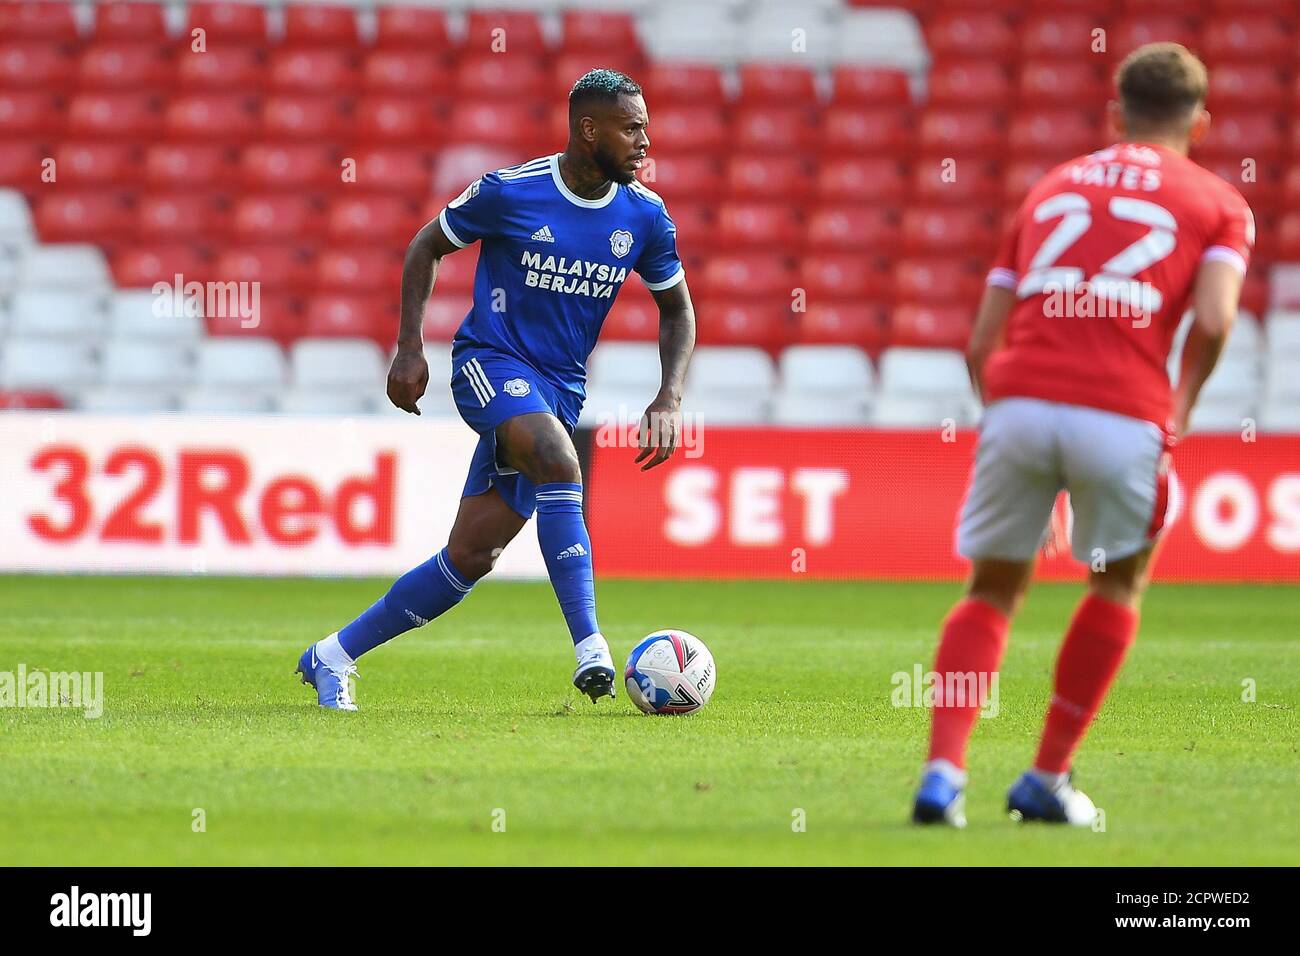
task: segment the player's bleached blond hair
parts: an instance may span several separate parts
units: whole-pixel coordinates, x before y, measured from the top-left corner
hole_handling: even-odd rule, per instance
[[[1115,81],[1125,119],[1132,126],[1145,127],[1179,125],[1190,121],[1194,111],[1204,103],[1208,90],[1208,75],[1205,65],[1184,46],[1171,42],[1157,42],[1141,46],[1126,57],[1116,72]]]

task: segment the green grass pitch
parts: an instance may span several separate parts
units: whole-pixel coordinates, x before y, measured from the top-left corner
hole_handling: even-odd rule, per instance
[[[999,715],[982,722],[972,743],[967,831],[914,828],[905,823],[927,732],[927,711],[891,705],[891,674],[932,662],[938,624],[958,590],[955,585],[827,582],[599,582],[601,617],[618,659],[650,630],[676,625],[706,640],[719,662],[718,690],[706,710],[686,718],[646,718],[623,695],[594,707],[569,686],[573,655],[548,583],[485,583],[450,615],[379,650],[360,662],[358,714],[323,712],[291,673],[302,647],[346,621],[387,587],[378,581],[34,577],[0,577],[0,670],[104,671],[105,713],[97,720],[70,709],[0,709],[0,864],[760,864],[1300,864],[1300,820],[1293,810],[1300,773],[1300,589],[1157,585],[1148,596],[1138,644],[1076,763],[1077,781],[1105,812],[1104,832],[1017,826],[1003,812],[1004,790],[1033,755],[1057,645],[1080,588],[1040,584],[1015,624],[1001,678]],[[1255,701],[1242,700],[1246,680],[1254,681]]]

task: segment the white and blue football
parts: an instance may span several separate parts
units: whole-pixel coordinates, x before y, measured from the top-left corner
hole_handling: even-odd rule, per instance
[[[703,707],[710,699],[716,684],[716,665],[711,653],[702,641],[687,632],[669,629],[655,632],[643,639],[630,653],[625,669],[625,684],[629,697],[644,713],[681,715],[692,713]]]

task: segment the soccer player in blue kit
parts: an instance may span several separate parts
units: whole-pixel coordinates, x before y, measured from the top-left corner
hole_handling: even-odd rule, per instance
[[[303,651],[297,671],[327,709],[356,710],[349,683],[357,658],[401,633],[428,623],[461,601],[533,514],[549,576],[574,643],[577,666],[572,683],[593,700],[614,695],[616,668],[596,618],[591,544],[583,514],[583,488],[578,456],[571,437],[584,401],[585,364],[621,284],[635,271],[651,291],[660,310],[661,387],[641,419],[637,460],[644,470],[667,461],[679,442],[681,390],[695,338],[695,321],[672,221],[662,200],[635,179],[649,148],[647,111],[639,86],[623,73],[601,69],[582,76],[569,94],[569,139],[564,152],[489,173],[472,183],[413,238],[404,259],[398,351],[388,374],[387,393],[394,405],[416,415],[429,378],[421,337],[424,313],[441,257],[480,241],[472,308],[453,338],[452,390],[459,413],[480,436],[446,548],[401,577],[381,599],[346,626]]]

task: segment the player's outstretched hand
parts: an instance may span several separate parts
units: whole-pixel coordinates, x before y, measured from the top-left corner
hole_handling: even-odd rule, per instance
[[[400,409],[417,415],[421,414],[416,402],[425,394],[429,376],[427,362],[422,351],[399,351],[392,362],[387,379],[387,394],[391,402]]]
[[[640,422],[638,434],[638,454],[634,462],[639,463],[645,461],[640,470],[645,471],[663,463],[673,454],[677,446],[681,430],[681,412],[677,402],[657,398],[646,410]]]

